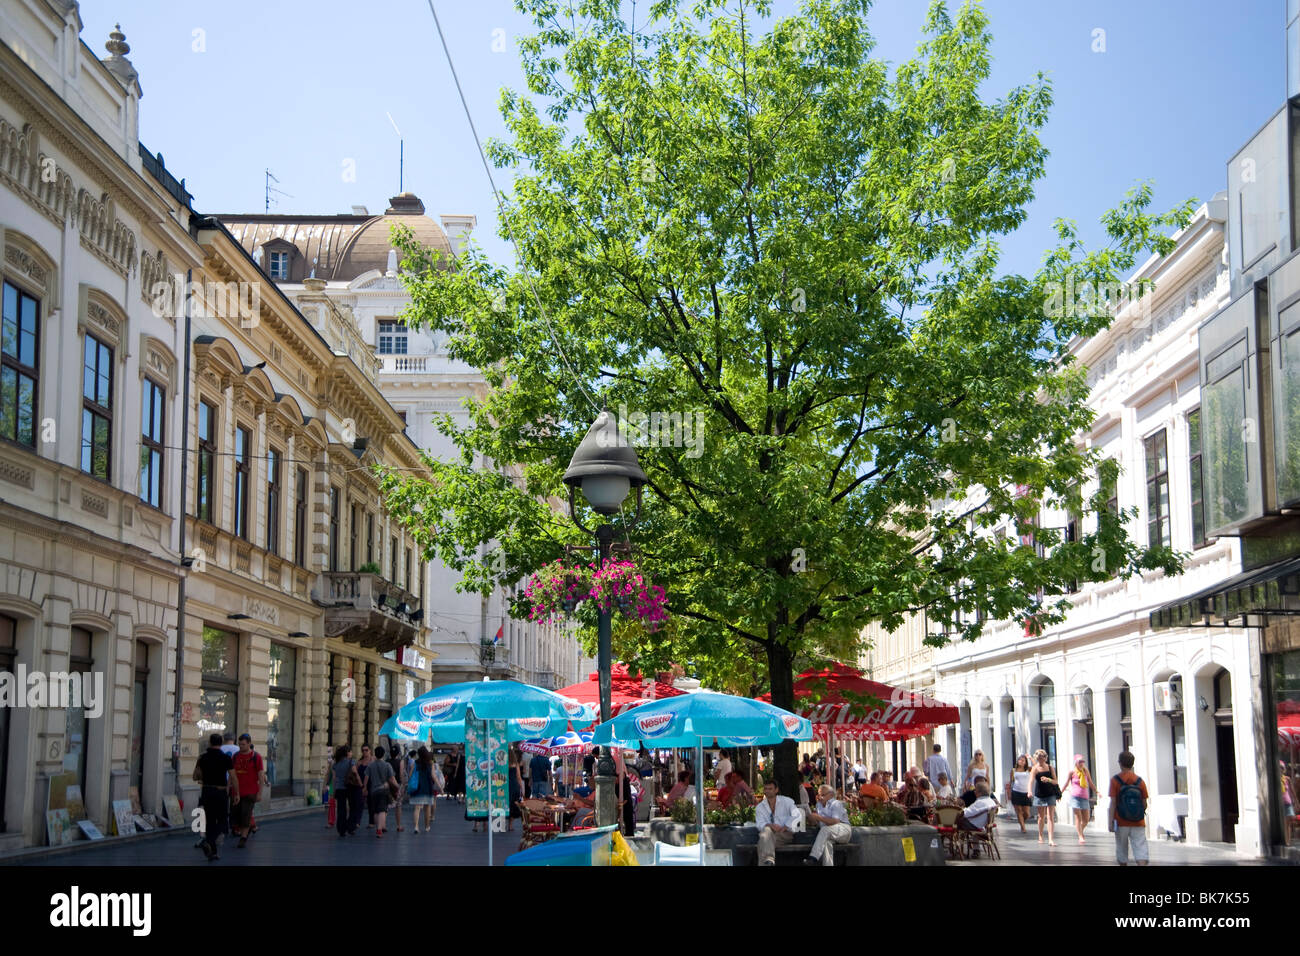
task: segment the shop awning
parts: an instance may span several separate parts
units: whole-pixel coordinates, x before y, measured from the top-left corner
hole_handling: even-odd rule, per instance
[[[1264,626],[1269,615],[1300,615],[1300,558],[1289,558],[1250,571],[1246,571],[1157,609],[1149,614],[1152,629],[1186,627]]]

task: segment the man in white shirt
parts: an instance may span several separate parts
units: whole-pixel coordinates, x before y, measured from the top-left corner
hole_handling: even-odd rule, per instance
[[[835,790],[831,786],[823,785],[818,789],[818,800],[816,808],[810,815],[811,819],[820,824],[817,835],[809,855],[804,861],[805,865],[814,865],[833,866],[834,861],[832,844],[841,844],[850,843],[852,834],[847,811],[841,802],[835,799]]]
[[[991,797],[989,787],[985,779],[981,777],[975,784],[976,800],[963,811],[963,816],[957,820],[957,828],[967,830],[984,830],[988,823],[990,818],[990,813],[998,808],[998,803]]]
[[[764,798],[756,809],[756,824],[759,830],[758,845],[759,866],[775,866],[775,852],[778,845],[786,845],[792,842],[796,815],[800,812],[791,798],[779,795],[776,783],[768,781],[763,785]]]
[[[853,764],[852,769],[855,783],[859,788],[867,782],[868,778],[866,766],[862,763],[861,759],[857,759]]]
[[[923,761],[924,774],[931,782],[937,782],[941,773],[947,776],[950,783],[954,778],[947,761],[941,754],[941,745],[937,743],[933,745],[933,753]]]
[[[714,764],[713,771],[716,784],[719,787],[723,786],[727,775],[732,772],[733,767],[731,762],[727,755],[725,750],[719,750],[719,758]]]

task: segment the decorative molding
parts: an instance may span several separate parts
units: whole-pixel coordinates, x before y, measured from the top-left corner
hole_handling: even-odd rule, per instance
[[[31,490],[34,486],[34,473],[31,469],[6,460],[0,460],[0,478],[11,483]]]
[[[83,489],[81,496],[81,509],[102,518],[107,518],[108,514],[108,500],[99,496],[93,494]]]
[[[45,268],[26,252],[16,246],[7,244],[5,248],[5,261],[30,278],[43,289],[47,288],[49,275]]]
[[[74,209],[76,188],[69,174],[57,165],[54,159],[40,151],[39,135],[31,123],[24,124],[21,130],[0,118],[0,178],[30,205],[61,229]]]
[[[278,627],[278,608],[272,604],[245,596],[245,612],[252,618]]]

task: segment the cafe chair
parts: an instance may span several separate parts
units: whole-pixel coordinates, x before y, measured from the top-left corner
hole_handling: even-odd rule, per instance
[[[977,854],[981,848],[985,849],[988,859],[1000,859],[1000,852],[996,840],[996,822],[991,819],[983,830],[960,830],[958,833],[963,843],[963,854],[968,859],[973,855]]]
[[[518,802],[521,814],[522,835],[520,849],[524,850],[553,838],[560,833],[562,828],[556,821],[554,812],[549,809],[545,801],[538,799],[527,799]]]
[[[943,805],[936,808],[934,813],[935,825],[944,847],[952,859],[961,859],[964,854],[964,839],[958,836],[962,831],[957,830],[957,822],[962,814],[961,808],[950,805]]]

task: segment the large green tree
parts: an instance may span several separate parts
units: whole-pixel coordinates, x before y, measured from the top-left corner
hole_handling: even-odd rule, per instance
[[[515,581],[585,538],[556,506],[567,461],[604,400],[612,411],[687,415],[700,434],[657,435],[637,450],[650,482],[638,525],[617,521],[643,568],[668,589],[673,626],[655,635],[624,627],[621,651],[649,668],[677,660],[723,685],[770,688],[777,705],[792,705],[794,668],[805,660],[853,653],[868,622],[893,628],[924,610],[936,641],[978,634],[978,617],[1057,621],[1068,582],[1178,565],[1172,552],[1137,548],[1091,488],[1098,463],[1075,437],[1090,423],[1084,371],[1071,363],[1067,343],[1105,328],[1114,301],[1062,302],[1052,282],[1116,281],[1144,250],[1162,251],[1191,206],[1151,215],[1149,189],[1141,186],[1103,218],[1108,245],[1089,253],[1066,222],[1035,276],[1003,274],[995,238],[1021,226],[1046,156],[1037,134],[1049,115],[1050,86],[1042,77],[988,100],[990,32],[980,7],[932,5],[916,57],[892,70],[873,56],[865,0],[804,0],[799,16],[774,22],[767,3],[658,0],[633,24],[617,0],[517,0],[538,29],[521,43],[529,93],[503,92],[502,110],[511,138],[488,146],[492,162],[512,175],[500,232],[518,245],[519,262],[504,268],[470,248],[451,269],[404,237],[411,325],[448,331],[453,354],[485,372],[491,387],[464,428],[443,420],[464,456],[432,464],[433,481],[389,474],[384,490],[428,553],[465,572],[465,587],[483,589]],[[1097,530],[1065,541],[1059,530],[1031,527],[1043,503],[1064,502]],[[794,747],[777,751],[778,782],[793,788]]]

